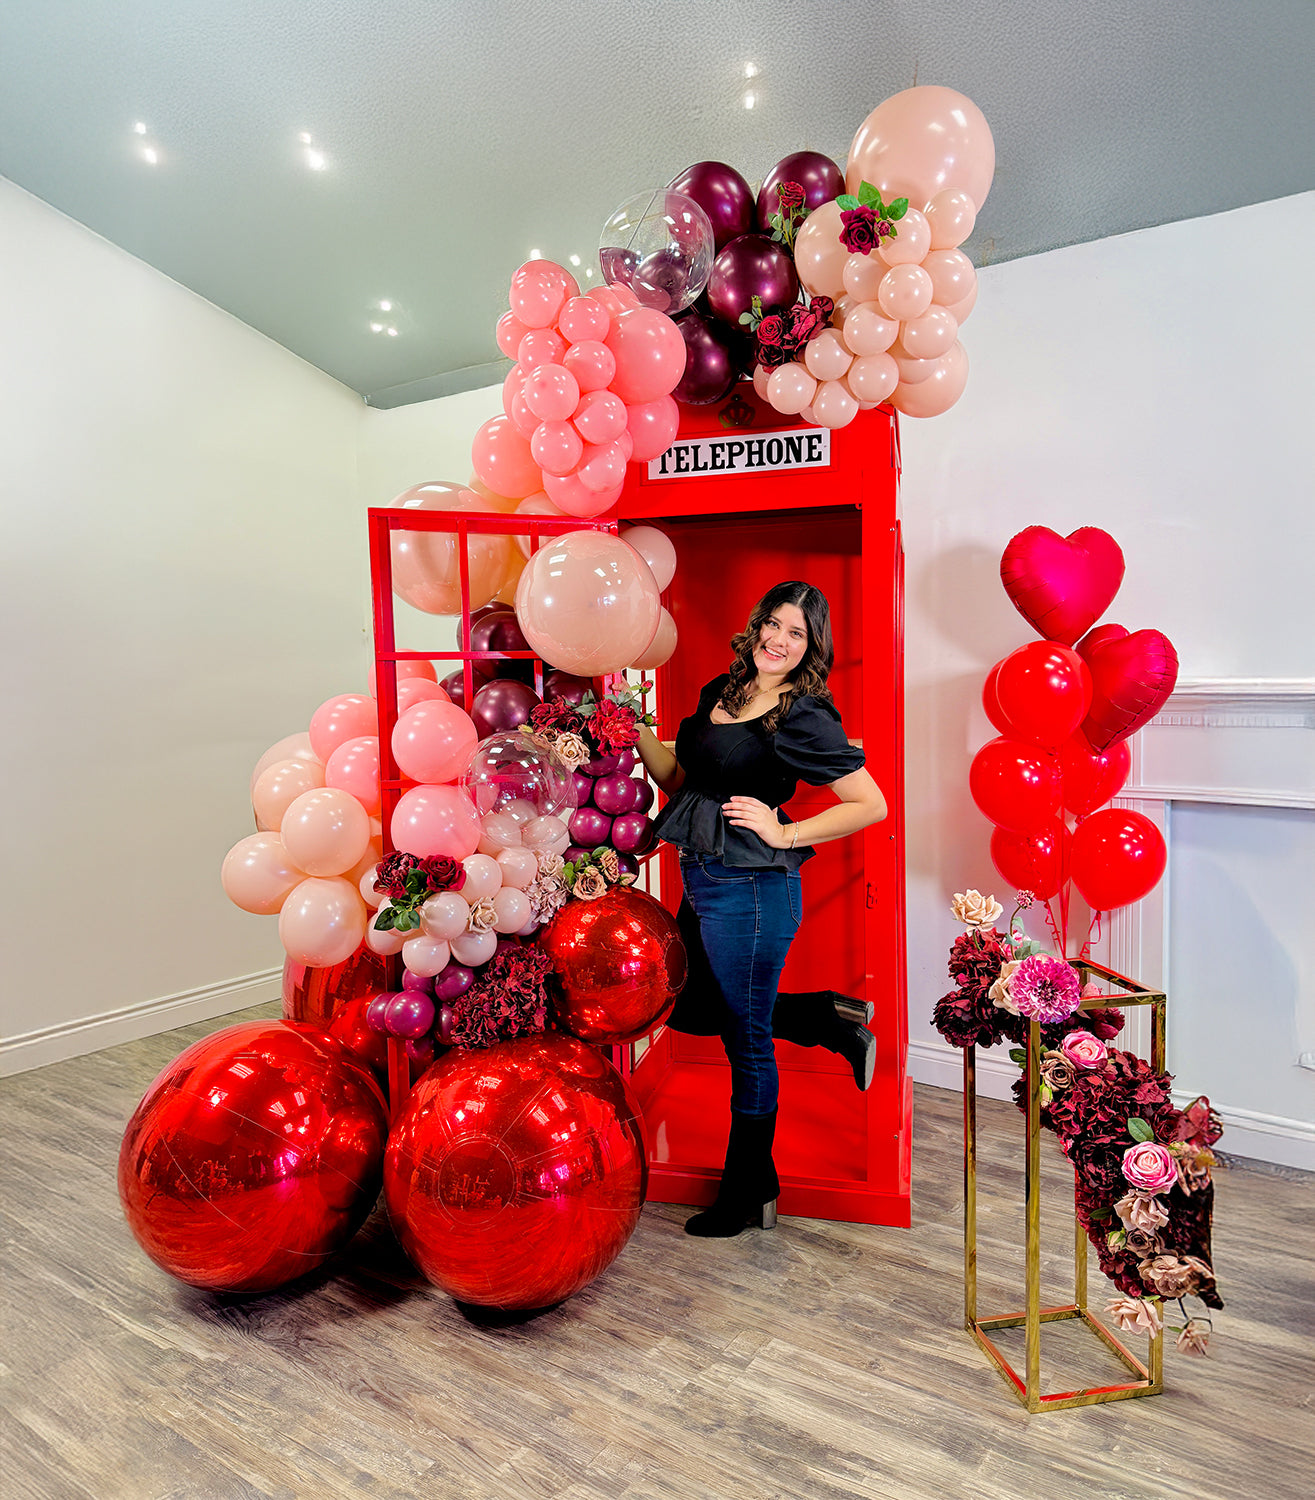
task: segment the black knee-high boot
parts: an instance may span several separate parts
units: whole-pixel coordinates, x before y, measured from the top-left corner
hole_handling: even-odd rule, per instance
[[[770,1229],[775,1224],[775,1201],[779,1191],[779,1182],[772,1156],[777,1111],[762,1115],[747,1115],[732,1111],[730,1133],[723,1172],[716,1201],[712,1207],[694,1215],[685,1224],[686,1233],[701,1237],[731,1237],[752,1225]]]
[[[844,1001],[847,1008],[863,1004],[832,991],[778,994],[772,1017],[773,1037],[807,1047],[820,1046],[845,1058],[852,1068],[857,1087],[864,1091],[870,1086],[874,1072],[876,1055],[876,1039],[864,1024],[842,1017],[838,1010],[838,1002]]]

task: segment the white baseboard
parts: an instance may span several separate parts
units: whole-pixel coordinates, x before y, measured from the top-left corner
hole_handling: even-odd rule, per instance
[[[278,997],[282,970],[273,968],[250,974],[14,1036],[0,1041],[0,1076],[8,1076],[200,1021],[213,1019]]]
[[[1315,1172],[1315,1123],[1272,1116],[1211,1101],[1226,1129],[1218,1148],[1225,1154],[1308,1171]],[[958,1092],[962,1091],[962,1051],[941,1042],[915,1040],[909,1042],[908,1069],[914,1081]],[[1011,1087],[1018,1075],[1017,1066],[1002,1055],[979,1051],[977,1058],[977,1091],[982,1097],[1012,1101]],[[1177,1104],[1189,1103],[1195,1096],[1192,1092],[1175,1090],[1173,1096]]]

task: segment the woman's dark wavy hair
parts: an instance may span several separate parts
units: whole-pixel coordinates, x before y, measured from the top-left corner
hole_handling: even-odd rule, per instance
[[[734,657],[729,670],[729,681],[718,702],[728,716],[736,719],[747,703],[757,670],[751,656],[763,625],[784,604],[796,605],[805,617],[808,639],[805,653],[777,704],[763,719],[764,729],[774,733],[798,698],[807,695],[828,703],[832,697],[827,681],[835,659],[828,600],[820,590],[806,582],[794,580],[776,584],[754,606],[745,629],[733,637],[731,644]]]

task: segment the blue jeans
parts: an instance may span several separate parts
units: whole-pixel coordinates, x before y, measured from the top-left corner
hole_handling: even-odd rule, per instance
[[[696,919],[704,955],[691,955],[690,984],[698,984],[701,970],[715,981],[725,1005],[721,1034],[732,1071],[731,1109],[744,1115],[768,1115],[777,1108],[778,1074],[773,1043],[772,1018],[781,971],[802,917],[801,881],[797,870],[732,868],[711,857],[682,857],[681,870],[686,900]]]

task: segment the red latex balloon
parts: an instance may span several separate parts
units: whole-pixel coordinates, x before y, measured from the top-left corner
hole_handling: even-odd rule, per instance
[[[1089,667],[1094,685],[1091,707],[1082,724],[1082,732],[1094,749],[1103,750],[1131,736],[1160,710],[1173,691],[1178,673],[1178,660],[1175,649],[1167,637],[1157,630],[1142,630],[1129,634],[1121,625],[1109,624],[1094,630],[1079,643],[1077,650]]]
[[[1050,830],[1030,839],[998,827],[992,830],[990,852],[997,871],[1018,891],[1029,891],[1039,900],[1044,901],[1056,896],[1069,875],[1071,836],[1063,822],[1056,822]]]
[[[670,1012],[687,976],[687,956],[674,917],[660,902],[632,887],[615,886],[595,901],[571,901],[557,913],[537,941],[551,959],[555,970],[554,1009],[561,1028],[586,1041],[604,1045],[631,1042],[651,1032]]]
[[[988,719],[999,734],[1007,736],[1010,731],[1008,722],[999,704],[997,693],[998,676],[1004,661],[996,663],[990,670],[984,682],[982,692],[982,706]]]
[[[390,1220],[406,1252],[429,1280],[461,1302],[509,1310],[547,1307],[567,1298],[600,1274],[619,1254],[638,1223],[647,1184],[647,1159],[639,1107],[627,1083],[597,1050],[570,1036],[549,1033],[475,1050],[454,1049],[436,1061],[409,1096],[389,1139],[385,1168],[385,1194]]]
[[[1162,877],[1168,857],[1163,837],[1153,821],[1137,811],[1111,808],[1094,813],[1078,826],[1073,836],[1071,864],[1073,881],[1093,910],[1107,911],[1133,903],[1148,894]]]
[[[227,1027],[187,1049],[157,1077],[128,1123],[119,1158],[118,1186],[128,1224],[144,1251],[163,1269],[186,1283],[209,1290],[250,1293],[270,1290],[314,1270],[353,1236],[377,1200],[388,1127],[384,1100],[371,1075],[343,1046],[314,1027],[278,1021],[258,1021]]]
[[[1001,662],[995,681],[996,700],[1007,725],[1005,735],[1052,749],[1068,738],[1081,724],[1092,701],[1091,675],[1081,657],[1070,647],[1049,642],[1032,642],[1013,652]]]
[[[1032,746],[1002,737],[989,742],[978,751],[970,767],[970,792],[976,804],[986,817],[999,826],[1030,837],[1039,835],[1050,828],[1058,816],[1060,804],[1060,777],[1057,760]]]
[[[1122,550],[1109,534],[1096,527],[1079,528],[1066,538],[1043,526],[1030,526],[1011,539],[1001,559],[1001,580],[1014,606],[1044,638],[1072,646],[1110,606],[1122,582],[1125,566]]]
[[[1063,806],[1077,816],[1083,817],[1101,807],[1119,793],[1130,775],[1131,756],[1128,744],[1120,742],[1103,751],[1093,751],[1083,735],[1079,733],[1070,737],[1059,749]]]

